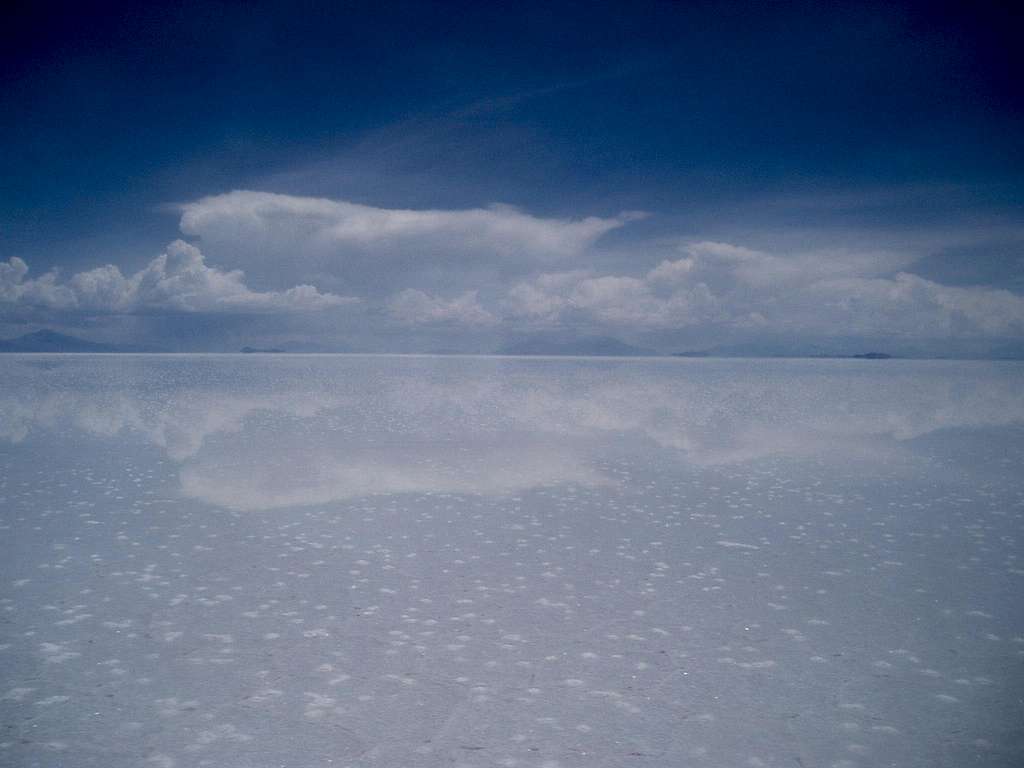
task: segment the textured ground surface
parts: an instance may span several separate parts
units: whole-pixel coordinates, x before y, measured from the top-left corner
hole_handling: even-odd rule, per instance
[[[1024,365],[877,361],[554,360],[253,356],[5,356],[0,362],[0,764],[7,766],[545,766],[1007,766],[1024,764],[1024,477]]]

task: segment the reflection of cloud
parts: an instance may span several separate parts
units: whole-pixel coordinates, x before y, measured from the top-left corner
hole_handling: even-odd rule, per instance
[[[424,360],[375,358],[321,358],[313,365],[295,358],[248,362],[245,391],[239,391],[240,360],[174,363],[172,382],[162,382],[153,361],[138,357],[132,365],[143,386],[111,393],[103,388],[105,368],[67,360],[53,372],[16,364],[0,373],[0,436],[12,442],[67,433],[68,427],[129,446],[141,440],[180,462],[183,493],[223,507],[250,510],[332,502],[370,495],[437,492],[495,494],[563,483],[597,485],[607,481],[598,463],[627,446],[639,462],[654,452],[697,466],[729,464],[776,456],[881,457],[886,447],[944,429],[1006,426],[1024,423],[1024,396],[1017,366],[960,363],[829,361],[664,361],[640,363],[569,364],[562,361]]]
[[[236,510],[262,510],[287,506],[322,504],[366,496],[406,493],[460,493],[492,495],[563,483],[598,485],[607,481],[580,457],[563,447],[555,449],[533,445],[475,446],[469,452],[462,446],[425,446],[418,449],[395,448],[384,451],[361,448],[313,453],[305,450],[283,451],[275,444],[274,457],[259,454],[232,455],[232,464],[225,466],[197,463],[187,466],[181,475],[184,494]]]
[[[150,398],[135,396],[128,392],[106,393],[71,393],[51,394],[35,399],[17,399],[9,396],[0,401],[0,436],[16,443],[24,440],[33,428],[53,428],[68,423],[93,435],[104,437],[127,437],[126,432],[142,435],[146,442],[165,450],[169,458],[181,462],[198,453],[208,437],[220,433],[236,433],[242,431],[247,417],[262,410],[307,419],[328,407],[336,407],[340,400],[313,393],[297,398],[289,394],[273,394],[245,397],[232,397],[209,391],[179,393],[155,402]]]
[[[873,439],[904,441],[946,428],[998,427],[1024,422],[1024,394],[1014,377],[992,375],[996,369],[979,364],[975,372],[984,375],[967,378],[963,367],[926,363],[888,363],[869,376],[858,362],[808,363],[776,362],[771,378],[744,362],[700,363],[701,367],[668,361],[638,377],[626,366],[617,377],[602,373],[561,379],[539,376],[439,384],[404,380],[391,391],[390,406],[399,412],[436,414],[458,412],[471,421],[495,409],[510,428],[536,434],[560,434],[580,437],[636,433],[698,465],[732,463],[772,455],[792,455],[845,450],[854,442]]]

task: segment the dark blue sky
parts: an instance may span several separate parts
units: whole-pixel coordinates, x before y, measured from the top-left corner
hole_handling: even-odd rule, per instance
[[[553,271],[587,271],[590,277],[640,278],[664,259],[679,259],[694,242],[717,241],[783,259],[812,253],[890,252],[892,263],[859,272],[825,270],[825,278],[893,279],[901,270],[938,285],[1021,290],[1022,118],[1020,24],[1006,4],[794,3],[185,3],[120,6],[14,4],[0,25],[0,259],[21,258],[36,277],[57,266],[62,276],[111,264],[130,277],[180,236],[200,247],[210,267],[245,270],[253,291],[282,291],[299,281],[361,301],[365,310],[408,288],[440,303],[433,334],[455,335],[455,319],[443,310],[457,295],[474,290],[492,328],[512,329],[500,288]],[[470,210],[496,203],[513,205],[537,220],[611,218],[626,210],[649,214],[575,245],[570,263],[479,269],[500,246],[460,230],[453,235],[480,282],[451,281],[447,258],[427,247],[414,276],[403,268],[364,269],[408,250],[409,243],[350,244],[316,255],[276,251],[248,230],[185,228],[175,205],[235,191],[275,192],[295,201],[321,198],[385,209]],[[6,316],[10,330],[61,309],[63,322],[116,324],[94,299],[25,299],[40,292],[20,289]],[[706,325],[708,334],[734,335],[738,327],[733,317],[679,315],[616,331],[634,336]],[[565,295],[575,323],[606,332],[586,304]],[[382,305],[346,322],[360,335],[370,334]],[[123,326],[138,327],[138,297],[116,307]],[[808,330],[790,314],[772,333]],[[1021,330],[1009,321],[989,327],[1012,337]],[[216,313],[204,304],[202,328],[216,327]],[[718,299],[737,291],[702,280]],[[562,311],[546,325],[574,326]],[[952,333],[967,332],[955,317]]]

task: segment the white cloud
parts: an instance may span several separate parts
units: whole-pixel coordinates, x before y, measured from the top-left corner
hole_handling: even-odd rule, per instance
[[[611,217],[560,218],[536,216],[502,204],[461,210],[413,210],[375,207],[342,201],[238,190],[181,205],[181,231],[196,239],[223,264],[239,266],[262,281],[281,281],[287,274],[341,291],[381,297],[407,287],[429,292],[473,290],[500,280],[498,274],[526,274],[538,268],[590,259],[596,243],[609,231],[619,228],[643,214],[625,213]]]
[[[410,210],[381,208],[342,201],[236,190],[226,194],[209,197],[181,206],[181,231],[214,241],[280,237],[299,238],[309,244],[344,246],[392,246],[404,242],[421,243],[438,238],[456,248],[486,251],[505,256],[565,257],[581,253],[605,233],[643,214],[626,213],[610,218],[589,217],[578,219],[543,218],[530,215],[510,206],[499,205],[465,210]]]
[[[664,260],[655,268],[648,273],[647,278],[652,284],[659,284],[674,285],[688,280],[695,267],[695,260],[691,258],[683,258],[676,260]]]
[[[448,300],[433,296],[416,289],[406,289],[391,297],[387,302],[387,308],[392,317],[404,324],[413,326],[436,323],[457,323],[469,326],[484,326],[494,324],[497,320],[494,315],[482,308],[478,301],[477,291],[469,291],[455,298]]]
[[[899,273],[893,278],[848,278],[813,282],[808,289],[809,296],[820,298],[821,306],[819,312],[849,331],[864,333],[893,333],[936,336],[983,335],[1003,336],[1024,333],[1024,298],[1005,290],[985,287],[958,287],[942,285],[908,273]],[[806,325],[818,323],[813,315],[805,320]]]
[[[887,266],[899,260],[884,252],[844,253],[809,253],[781,256],[725,243],[703,241],[684,246],[682,258],[665,260],[641,276],[570,273],[544,274],[510,287],[502,305],[509,318],[553,326],[568,318],[589,321],[611,330],[636,331],[693,327],[701,325],[727,325],[735,328],[831,335],[892,334],[923,337],[988,335],[1003,336],[1024,333],[1024,297],[996,288],[945,286],[905,272],[884,277]]]
[[[352,298],[321,292],[311,285],[299,285],[283,291],[253,291],[244,283],[244,273],[239,270],[224,271],[207,265],[199,248],[177,239],[143,269],[126,277],[117,266],[111,264],[75,274],[65,282],[60,282],[57,272],[51,271],[38,278],[27,278],[28,268],[24,261],[16,257],[0,265],[0,302],[58,310],[76,310],[106,313],[138,313],[151,311],[192,312],[271,312],[320,310],[353,302]]]
[[[57,273],[53,271],[49,272],[38,278],[26,280],[29,269],[26,263],[18,257],[12,257],[6,262],[0,262],[0,301],[7,303],[21,303],[56,308],[74,307],[75,299],[73,292],[66,286],[59,285],[57,281]]]
[[[510,317],[551,325],[570,314],[608,326],[617,326],[632,330],[682,327],[717,320],[720,310],[717,300],[705,283],[688,280],[687,274],[692,266],[688,259],[675,262],[664,262],[643,277],[613,275],[593,276],[577,273],[563,273],[559,275],[541,275],[535,279],[517,284],[508,291],[503,306]]]
[[[357,293],[389,321],[411,328],[438,326],[447,333],[500,326],[510,332],[548,330],[664,338],[674,330],[689,329],[688,338],[705,337],[707,345],[752,334],[804,334],[816,336],[893,335],[922,338],[1021,335],[1024,331],[1024,297],[992,287],[949,287],[910,273],[914,249],[814,249],[770,252],[723,241],[667,239],[601,247],[599,239],[642,214],[624,213],[614,217],[544,218],[503,205],[457,210],[409,210],[381,208],[339,200],[237,190],[180,205],[182,232],[195,237],[219,266],[210,266],[196,246],[178,240],[140,271],[127,275],[112,264],[65,277],[54,271],[32,278],[24,261],[15,257],[0,264],[0,305],[36,307],[55,312],[131,313],[166,312],[296,312],[336,307],[357,301],[340,294]],[[354,319],[372,346],[381,315],[370,311]],[[246,281],[263,286],[302,284],[285,290],[254,291]],[[307,333],[314,333],[315,319],[306,319]]]
[[[578,310],[603,323],[611,325],[644,326],[672,325],[682,323],[685,310],[685,300],[678,293],[667,299],[660,299],[653,294],[647,281],[639,278],[619,276],[605,276],[584,279],[571,288],[567,296],[568,304],[572,309]]]

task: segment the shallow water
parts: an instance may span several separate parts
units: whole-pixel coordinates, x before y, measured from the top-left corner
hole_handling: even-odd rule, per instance
[[[638,360],[335,356],[3,356],[0,361],[0,764],[14,766],[806,766],[1004,766],[1024,764],[1024,472],[1024,364],[835,360]]]

